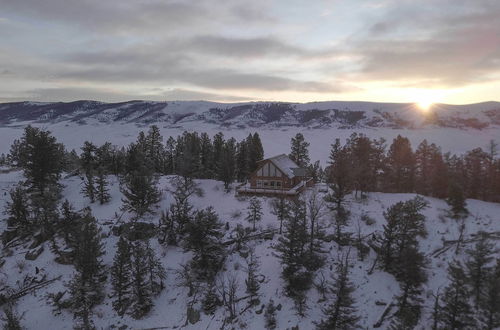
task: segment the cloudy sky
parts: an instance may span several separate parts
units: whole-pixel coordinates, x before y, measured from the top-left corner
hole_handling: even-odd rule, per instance
[[[20,100],[63,101],[86,99],[117,101],[130,99],[243,101],[250,100],[309,101],[338,100],[469,103],[500,99],[500,1],[494,0],[230,0],[0,0],[0,102]]]

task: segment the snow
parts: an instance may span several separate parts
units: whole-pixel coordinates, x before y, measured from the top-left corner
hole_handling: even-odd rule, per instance
[[[64,284],[68,282],[73,272],[72,266],[60,265],[54,262],[54,258],[46,242],[44,251],[36,261],[24,261],[25,249],[16,250],[12,256],[5,258],[6,262],[1,271],[0,281],[13,286],[27,274],[33,274],[36,266],[47,274],[49,279],[62,275],[62,280],[19,300],[17,308],[20,313],[26,312],[22,323],[29,329],[72,329],[73,317],[67,310],[55,315],[52,307],[47,304],[47,294],[65,290]],[[178,247],[162,247],[153,238],[152,243],[168,272],[165,290],[155,298],[155,309],[143,320],[134,320],[127,316],[119,318],[112,309],[110,298],[95,309],[94,321],[99,328],[107,329],[112,325],[127,325],[131,328],[182,327],[186,319],[187,289],[178,286],[176,271],[192,257]],[[308,294],[308,308],[306,317],[302,318],[296,315],[292,301],[284,295],[280,263],[273,248],[279,235],[275,235],[272,240],[259,240],[252,243],[260,262],[260,272],[266,279],[261,285],[261,304],[265,304],[271,299],[284,307],[277,312],[278,328],[284,329],[299,325],[300,329],[313,329],[315,322],[323,318],[319,294],[313,287]],[[446,252],[437,258],[431,256],[432,251],[442,246],[442,241],[456,239],[458,235],[458,225],[456,221],[443,216],[447,206],[443,200],[426,197],[430,206],[423,211],[426,217],[426,225],[429,235],[420,241],[420,248],[429,258],[428,270],[429,280],[424,288],[424,303],[426,307],[432,306],[433,298],[427,294],[447,285],[446,270],[448,262],[456,258],[464,260],[464,251],[455,256],[453,249]],[[386,306],[376,305],[376,301],[390,302],[399,292],[399,286],[393,276],[376,269],[370,276],[368,272],[375,258],[373,250],[363,262],[358,259],[353,249],[350,253],[351,264],[350,277],[356,285],[355,297],[362,318],[361,323],[364,328],[372,328]],[[107,266],[111,265],[117,238],[111,234],[110,220],[115,221],[115,213],[121,205],[121,195],[117,179],[110,176],[112,200],[107,205],[90,204],[80,196],[81,179],[75,176],[61,180],[65,187],[63,195],[73,203],[78,210],[89,205],[105,233],[106,253],[104,260]],[[221,182],[210,180],[197,180],[204,193],[202,197],[194,196],[191,201],[198,209],[212,206],[219,215],[221,221],[233,229],[239,224],[251,226],[244,218],[249,197],[236,197],[233,192],[226,193]],[[376,221],[369,226],[360,220],[362,236],[381,231],[384,223],[383,213],[386,208],[395,203],[413,198],[415,194],[397,194],[369,193],[367,200],[348,199],[352,214],[348,231],[355,232],[359,217],[367,215]],[[500,231],[500,205],[476,200],[467,200],[468,206],[471,214],[466,221],[466,237],[480,230],[489,231]],[[233,273],[239,280],[238,296],[244,296],[244,276],[245,259],[233,252],[228,258],[225,266],[226,274]],[[324,244],[326,264],[318,273],[330,278],[330,267],[334,268],[339,255],[347,252],[332,241]],[[17,181],[22,179],[22,173],[17,170],[0,174],[0,210],[7,200],[6,193]],[[254,313],[258,307],[242,314],[235,328],[264,329],[264,316]],[[193,325],[188,325],[184,329],[219,329],[224,317],[223,309],[219,308],[213,317],[201,314],[201,321]],[[279,223],[270,211],[270,198],[258,197],[263,203],[263,219],[258,225],[260,229],[277,228]],[[164,194],[158,210],[165,210],[174,199],[168,191],[171,177],[162,177],[159,184]],[[328,233],[333,232],[330,217],[327,213],[321,220]],[[424,308],[421,327],[428,328],[429,308]],[[146,221],[157,222],[159,215],[148,217]],[[246,305],[241,301],[238,306],[241,311]],[[6,223],[0,222],[0,230],[4,229]],[[111,293],[108,285],[105,293]]]
[[[281,170],[287,177],[292,178],[294,177],[293,169],[298,167],[298,165],[294,162],[285,154],[281,154],[270,158],[268,159]]]

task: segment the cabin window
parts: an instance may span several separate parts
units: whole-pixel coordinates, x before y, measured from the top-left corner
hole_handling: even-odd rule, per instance
[[[275,181],[270,181],[270,186],[274,188],[275,186]]]
[[[269,182],[267,181],[263,181],[263,186],[265,187],[269,187]]]
[[[276,181],[276,187],[281,188],[281,181]]]
[[[263,184],[262,180],[258,180],[256,181],[257,187],[257,188],[261,188],[263,185]]]

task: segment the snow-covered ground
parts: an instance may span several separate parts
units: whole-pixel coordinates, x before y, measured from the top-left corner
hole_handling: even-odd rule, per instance
[[[19,300],[17,310],[24,315],[23,324],[29,329],[72,329],[73,317],[67,310],[56,316],[47,302],[47,294],[65,290],[64,283],[68,282],[74,267],[56,263],[48,245],[45,242],[45,251],[34,261],[24,260],[25,249],[15,250],[13,255],[5,258],[6,262],[0,270],[0,281],[14,287],[27,274],[33,275],[37,266],[51,278],[62,276],[61,280]],[[178,286],[176,270],[192,256],[177,247],[161,247],[153,238],[152,242],[168,273],[165,290],[154,300],[156,306],[145,319],[137,321],[127,317],[118,317],[111,307],[111,299],[107,298],[105,303],[95,308],[94,320],[97,327],[107,329],[112,325],[127,325],[133,329],[158,328],[166,329],[181,328],[186,322],[187,290]],[[260,290],[261,305],[272,299],[283,308],[277,312],[278,329],[286,329],[298,325],[302,329],[312,329],[315,322],[322,318],[321,306],[319,293],[313,288],[309,291],[307,316],[302,318],[296,315],[292,301],[283,294],[283,281],[280,277],[281,265],[272,247],[277,243],[278,234],[271,240],[262,240],[253,242],[260,264],[260,272],[265,278]],[[429,278],[424,291],[425,306],[421,324],[422,329],[429,328],[428,319],[433,300],[431,293],[447,284],[446,271],[448,262],[456,258],[463,258],[463,250],[456,256],[453,248],[435,258],[430,254],[442,245],[443,240],[452,240],[458,238],[458,225],[456,221],[443,216],[448,207],[444,201],[433,198],[426,198],[429,202],[429,207],[423,211],[426,217],[427,238],[421,240],[420,248],[429,257],[428,272]],[[367,274],[375,258],[373,250],[363,261],[359,261],[354,250],[350,252],[351,262],[351,279],[356,285],[355,296],[363,328],[372,328],[386,306],[375,305],[376,301],[390,302],[399,292],[399,286],[393,276],[376,269],[372,274]],[[90,204],[80,194],[82,182],[77,176],[61,180],[65,187],[63,195],[79,209],[89,205],[100,223],[105,234],[106,254],[103,259],[107,266],[111,265],[117,238],[110,233],[115,214],[121,206],[121,195],[116,178],[110,176],[112,200],[107,205]],[[197,208],[213,206],[223,223],[228,223],[231,231],[237,224],[250,225],[245,219],[245,211],[249,200],[224,191],[222,183],[212,180],[197,180],[204,193],[203,197],[193,197],[191,201]],[[366,200],[360,201],[350,198],[351,219],[348,230],[354,232],[361,215],[365,214],[376,221],[371,225],[359,221],[363,236],[381,230],[384,223],[383,210],[395,203],[413,198],[415,194],[395,194],[371,193]],[[500,204],[490,203],[474,200],[467,200],[470,215],[466,221],[466,237],[480,230],[489,231],[500,231]],[[245,260],[236,253],[226,258],[225,273],[234,273],[239,279],[239,296],[245,296],[244,272]],[[243,312],[234,328],[264,329],[264,316],[255,312],[259,307]],[[22,178],[22,172],[0,173],[0,209],[4,208],[10,188]],[[201,322],[184,327],[188,329],[220,329],[224,317],[223,308],[219,308],[213,317],[201,313]],[[333,242],[324,243],[326,264],[317,274],[323,274],[329,280],[331,272],[330,267],[334,264],[342,250]],[[269,198],[262,197],[264,216],[258,226],[263,229],[270,227],[276,228],[279,224],[275,216],[270,213]],[[162,177],[159,184],[164,193],[158,211],[166,209],[173,200],[168,190],[169,182],[168,177]],[[90,131],[86,136],[75,130],[75,136],[85,136],[94,141],[111,132]],[[284,137],[265,144],[267,153],[277,152],[279,140],[283,143],[289,139]],[[327,212],[321,220],[328,233],[334,231]],[[82,141],[73,140],[69,134],[65,142],[71,147],[78,147]],[[71,130],[63,127],[52,129],[57,137],[63,136],[63,129]],[[132,132],[121,141],[132,141],[136,135]],[[241,312],[246,306],[242,300],[238,307]],[[156,223],[159,215],[146,219]],[[120,135],[126,130],[118,131],[113,129],[113,134]],[[3,220],[0,224],[0,231],[6,227]],[[316,131],[307,137],[318,136]],[[319,155],[319,151],[313,151],[313,156]],[[340,135],[332,135],[328,141]],[[109,284],[106,289],[108,295],[110,291]],[[263,141],[267,140],[264,132]]]

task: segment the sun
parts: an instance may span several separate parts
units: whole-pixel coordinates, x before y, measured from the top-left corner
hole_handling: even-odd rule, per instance
[[[418,102],[417,103],[418,107],[423,111],[425,112],[429,111],[434,103],[433,101],[429,100],[422,100]]]

